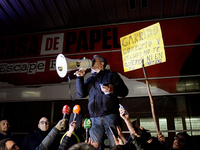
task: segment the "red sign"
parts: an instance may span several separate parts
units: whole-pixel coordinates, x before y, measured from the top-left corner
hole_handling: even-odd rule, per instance
[[[200,17],[193,17],[191,18],[174,19],[155,21],[141,22],[108,26],[97,27],[69,30],[65,30],[57,32],[52,32],[44,33],[0,38],[0,81],[16,85],[31,85],[57,83],[67,81],[67,78],[61,79],[57,74],[55,67],[55,61],[58,54],[60,53],[64,54],[67,58],[74,59],[80,59],[84,57],[90,58],[91,60],[94,54],[98,54],[106,58],[112,70],[118,72],[126,77],[130,79],[145,78],[141,69],[140,69],[124,73],[122,59],[120,43],[119,38],[158,22],[160,23],[165,47],[166,57],[166,62],[158,65],[151,66],[146,68],[147,76],[149,77],[158,77],[179,76],[181,67],[194,47],[192,46],[184,46],[184,44],[193,44],[200,32]],[[160,82],[157,80],[150,80],[150,84],[155,84],[159,87],[169,92],[176,92],[176,84],[178,81],[178,77],[169,86],[169,81],[167,80]],[[72,74],[70,78],[76,78]]]

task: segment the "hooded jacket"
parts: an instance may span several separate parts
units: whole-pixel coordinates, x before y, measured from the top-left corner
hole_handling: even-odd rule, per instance
[[[119,103],[118,96],[123,97],[127,96],[128,94],[128,89],[121,78],[116,72],[112,72],[108,70],[103,70],[98,73],[94,73],[91,77],[87,79],[85,83],[84,82],[84,78],[82,77],[77,77],[76,82],[77,94],[80,98],[84,98],[88,96],[89,95],[88,105],[88,109],[90,114],[90,117],[99,117],[111,114],[119,114]],[[114,92],[109,94],[104,94],[101,90],[100,84],[112,84],[114,89]]]

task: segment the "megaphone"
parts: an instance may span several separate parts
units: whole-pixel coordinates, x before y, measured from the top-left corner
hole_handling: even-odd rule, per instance
[[[84,57],[83,59],[72,59],[66,58],[63,54],[59,54],[56,59],[56,70],[58,74],[61,78],[64,78],[66,76],[67,72],[74,71],[72,70],[77,70],[81,68],[84,70],[88,69],[92,67],[92,62],[91,60]]]

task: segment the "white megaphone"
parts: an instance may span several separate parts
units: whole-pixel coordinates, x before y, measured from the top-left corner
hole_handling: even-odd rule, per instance
[[[81,68],[84,70],[88,69],[92,67],[92,62],[91,60],[84,57],[83,59],[72,59],[66,58],[63,54],[59,54],[56,59],[56,70],[58,74],[61,78],[64,78],[66,76],[67,72],[74,71],[72,70],[77,70]]]

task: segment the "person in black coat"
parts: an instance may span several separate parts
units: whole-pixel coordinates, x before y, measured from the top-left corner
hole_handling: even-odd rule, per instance
[[[89,94],[88,104],[88,108],[92,125],[90,131],[89,129],[91,140],[99,145],[98,150],[104,149],[103,148],[104,133],[106,132],[109,142],[110,147],[113,147],[115,144],[115,142],[109,127],[117,128],[115,127],[120,124],[119,120],[120,120],[118,108],[119,108],[119,101],[118,97],[124,97],[128,95],[129,90],[120,76],[117,72],[113,72],[107,69],[107,60],[103,57],[98,55],[94,55],[92,62],[92,66],[91,70],[92,76],[90,77],[84,82],[85,71],[80,69],[75,73],[77,77],[76,82],[76,86],[77,94],[79,98],[86,98]]]
[[[42,117],[39,121],[38,124],[38,128],[33,132],[35,133],[32,133],[26,136],[24,140],[22,145],[21,150],[35,150],[37,146],[38,147],[42,141],[47,135],[49,132],[49,126],[50,122],[49,121],[46,117]]]
[[[60,132],[60,131],[65,130],[66,126],[67,119],[62,119],[55,125],[57,126],[53,127],[46,137],[45,137],[41,143],[35,150],[48,150],[53,146],[51,145],[55,144],[56,140],[57,139]],[[57,150],[57,147],[56,148]]]

